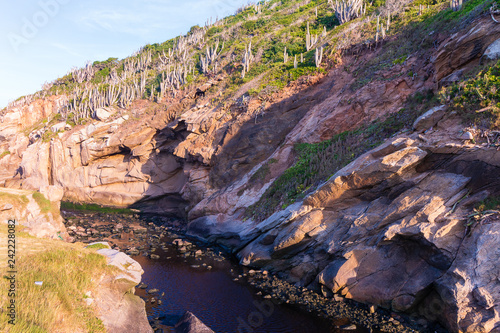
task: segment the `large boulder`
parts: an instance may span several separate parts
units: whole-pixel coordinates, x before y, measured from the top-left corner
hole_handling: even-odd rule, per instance
[[[432,108],[416,119],[413,124],[413,128],[417,131],[421,131],[426,130],[434,126],[442,119],[445,114],[447,107],[443,105]]]
[[[145,302],[139,297],[134,295],[134,286],[140,283],[143,270],[139,263],[124,253],[107,248],[97,250],[99,254],[106,256],[109,265],[117,266],[118,270],[113,276],[101,276],[99,284],[100,288],[96,291],[93,302],[97,309],[97,315],[102,320],[107,332],[112,333],[132,332],[143,333],[152,333],[153,330],[149,324],[145,308]]]
[[[176,323],[175,328],[175,333],[216,333],[207,326],[199,319],[195,315],[188,311],[187,310],[180,320]]]

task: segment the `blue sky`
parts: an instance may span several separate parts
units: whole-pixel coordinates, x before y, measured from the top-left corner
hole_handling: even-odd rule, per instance
[[[192,25],[203,25],[209,17],[221,18],[232,14],[250,0],[143,0],[139,1],[123,0],[24,0],[4,2],[0,14],[0,108],[6,106],[8,102],[41,89],[41,85],[64,75],[73,67],[82,67],[87,61],[104,60],[110,57],[124,58],[130,55],[141,47],[149,43],[162,42],[180,34],[185,34]]]

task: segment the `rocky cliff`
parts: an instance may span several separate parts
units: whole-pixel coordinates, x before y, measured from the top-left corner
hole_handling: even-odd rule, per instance
[[[177,215],[188,220],[188,232],[193,236],[228,247],[239,257],[243,265],[263,267],[299,285],[319,289],[327,295],[338,293],[348,298],[398,311],[415,313],[440,322],[453,332],[488,332],[500,329],[499,271],[496,267],[498,244],[498,213],[470,216],[474,204],[500,193],[500,156],[495,145],[477,128],[466,128],[461,117],[445,104],[432,109],[408,128],[354,160],[316,188],[310,189],[307,196],[262,221],[248,216],[247,208],[259,201],[280,175],[294,163],[296,144],[321,142],[347,130],[354,131],[378,119],[389,119],[408,106],[406,100],[415,93],[431,90],[462,80],[464,74],[481,64],[486,56],[495,58],[494,45],[500,37],[499,26],[484,14],[452,36],[430,34],[436,45],[422,53],[409,54],[402,62],[394,62],[378,73],[379,78],[352,89],[360,80],[350,69],[384,56],[383,49],[358,45],[346,52],[326,74],[305,76],[263,100],[249,95],[247,90],[261,83],[258,77],[232,94],[229,105],[212,104],[211,99],[220,96],[228,79],[222,74],[205,81],[207,96],[194,99],[190,91],[164,105],[138,99],[129,108],[102,108],[88,123],[74,126],[59,122],[51,111],[63,96],[11,109],[0,115],[0,148],[9,154],[0,154],[0,182],[4,187],[34,190],[49,188],[62,192],[64,200],[141,208],[145,212]],[[272,168],[258,181],[255,175],[272,161]]]
[[[0,219],[1,223],[7,223],[8,220],[15,220],[17,224],[22,225],[28,233],[36,237],[50,238],[54,239],[69,240],[69,236],[67,233],[59,210],[60,200],[62,196],[62,192],[49,186],[41,188],[42,192],[23,190],[0,188]]]

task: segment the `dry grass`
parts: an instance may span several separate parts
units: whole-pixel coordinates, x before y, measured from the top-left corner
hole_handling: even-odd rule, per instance
[[[0,279],[0,331],[12,333],[41,332],[105,332],[102,322],[96,317],[92,308],[85,303],[85,293],[89,291],[93,292],[98,287],[97,283],[102,275],[107,273],[112,274],[115,268],[106,265],[106,259],[91,249],[84,249],[82,244],[71,244],[60,241],[34,238],[18,230],[16,234],[16,294],[17,316],[16,325],[9,325],[5,310],[9,301],[7,294],[9,287],[9,281],[4,278]],[[7,274],[7,226],[3,223],[0,227],[0,259],[3,277]],[[35,281],[44,281],[42,286],[35,285]]]

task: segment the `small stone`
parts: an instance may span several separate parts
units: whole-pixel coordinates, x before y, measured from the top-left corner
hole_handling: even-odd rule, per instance
[[[337,302],[344,302],[344,298],[343,297],[338,295],[334,295],[334,300]]]
[[[369,309],[370,313],[375,313],[377,309],[377,306],[375,305],[371,305]]]
[[[178,247],[180,247],[184,245],[184,243],[182,239],[174,239],[172,242],[172,244]]]
[[[357,329],[356,325],[352,324],[348,325],[343,325],[339,327],[340,329],[345,330],[355,330]]]
[[[150,257],[152,259],[160,259],[160,256],[155,254],[151,254]]]
[[[467,131],[465,132],[461,135],[460,135],[459,139],[464,140],[474,140],[474,136],[473,135],[470,131]]]
[[[265,295],[264,298],[266,299],[270,299],[273,297],[270,295]]]
[[[151,289],[146,292],[149,294],[153,294],[159,292],[159,290],[155,288]]]
[[[13,209],[13,205],[11,204],[6,204],[3,206],[4,207],[0,209],[2,211],[10,210]]]

